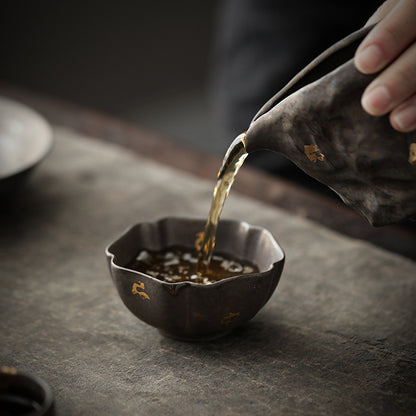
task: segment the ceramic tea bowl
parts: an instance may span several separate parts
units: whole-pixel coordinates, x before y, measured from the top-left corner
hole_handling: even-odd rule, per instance
[[[159,330],[164,335],[187,341],[200,341],[213,339],[224,335],[254,317],[270,298],[279,282],[285,259],[284,253],[268,230],[239,221],[231,220],[221,220],[218,227],[215,252],[223,253],[252,262],[258,266],[259,273],[234,276],[208,285],[191,282],[170,283],[159,280],[149,275],[126,268],[127,264],[143,249],[157,251],[177,244],[190,249],[194,248],[196,234],[204,230],[205,220],[185,218],[170,217],[153,222],[145,222],[134,225],[107,247],[106,254],[111,275],[119,295],[126,306],[136,317]]]

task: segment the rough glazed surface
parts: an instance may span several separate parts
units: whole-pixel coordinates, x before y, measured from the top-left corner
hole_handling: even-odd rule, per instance
[[[331,188],[340,195],[344,202],[365,217],[371,224],[380,226],[395,223],[416,217],[416,133],[399,133],[391,127],[388,116],[374,117],[367,114],[361,107],[360,99],[363,92],[374,76],[360,74],[355,68],[352,58],[355,49],[345,39],[336,50],[339,55],[331,56],[331,48],[297,76],[262,108],[247,132],[247,150],[251,152],[260,149],[269,149],[283,154],[308,174]]]
[[[114,147],[75,137],[71,132],[58,129],[54,151],[31,178],[22,201],[1,214],[0,257],[0,362],[40,376],[53,387],[58,415],[253,415],[276,414],[305,415],[408,415],[416,412],[416,336],[415,332],[416,264],[367,244],[339,236],[313,224],[238,195],[232,192],[224,210],[224,217],[240,219],[268,228],[283,247],[287,260],[279,286],[267,305],[251,322],[216,342],[191,344],[164,338],[154,329],[136,319],[121,302],[110,278],[104,254],[106,245],[131,224],[170,215],[206,216],[214,182],[206,182],[133,156]]]

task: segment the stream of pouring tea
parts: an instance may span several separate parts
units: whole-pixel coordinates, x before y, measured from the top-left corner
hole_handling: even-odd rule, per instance
[[[197,269],[199,273],[204,273],[209,267],[215,244],[216,232],[220,215],[225,202],[235,177],[238,171],[248,154],[245,147],[245,133],[238,136],[232,143],[226,152],[221,169],[219,171],[217,178],[217,183],[215,188],[207,222],[204,231],[196,243],[199,252]]]

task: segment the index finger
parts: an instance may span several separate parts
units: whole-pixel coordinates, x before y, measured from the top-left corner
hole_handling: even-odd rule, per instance
[[[374,28],[369,33],[357,49],[355,57],[355,65],[359,71],[368,74],[375,73],[381,70],[391,62],[416,39],[416,0],[400,0]]]

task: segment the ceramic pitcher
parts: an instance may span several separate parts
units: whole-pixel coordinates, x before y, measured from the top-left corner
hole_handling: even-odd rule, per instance
[[[246,135],[246,147],[248,152],[264,149],[275,151],[287,157],[305,172],[331,188],[341,197],[344,202],[365,217],[372,224],[376,226],[399,222],[416,216],[416,133],[399,133],[391,127],[388,116],[376,117],[367,114],[362,108],[360,100],[365,88],[377,75],[363,75],[356,70],[353,60],[354,52],[371,27],[366,27],[350,35],[326,50],[297,75],[279,92],[261,108],[252,121]]]

